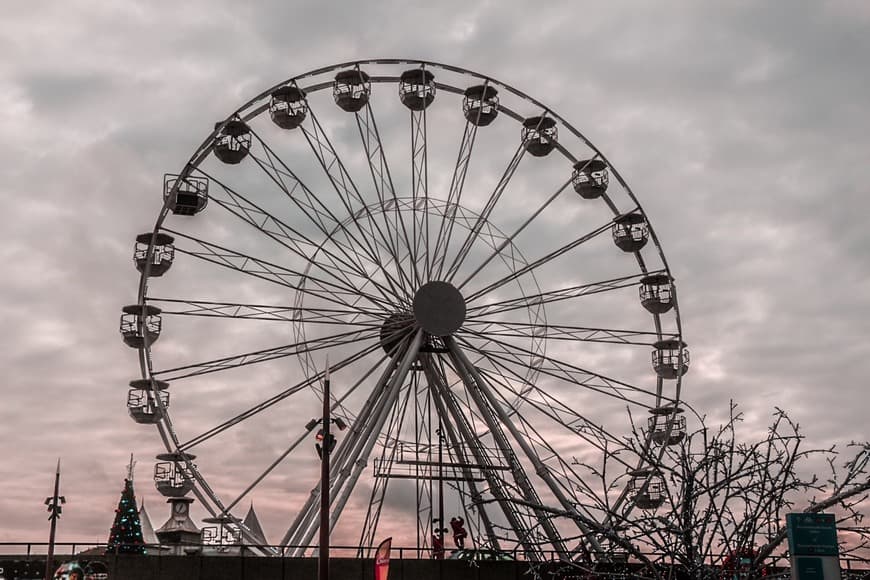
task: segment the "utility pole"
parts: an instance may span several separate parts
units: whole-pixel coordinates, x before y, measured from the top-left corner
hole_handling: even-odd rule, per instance
[[[329,482],[331,442],[330,433],[330,387],[329,366],[327,360],[324,383],[322,419],[323,443],[321,458],[321,495],[319,537],[319,580],[329,580],[329,517],[330,495]]]
[[[62,512],[62,506],[65,502],[65,497],[59,495],[60,467],[60,459],[58,459],[55,479],[53,496],[46,498],[45,503],[48,507],[50,526],[50,532],[48,549],[48,553],[46,559],[46,565],[45,580],[51,580],[53,576],[53,567],[54,549],[57,519],[58,520]]]

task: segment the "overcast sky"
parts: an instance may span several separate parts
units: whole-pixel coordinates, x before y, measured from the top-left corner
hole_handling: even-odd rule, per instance
[[[702,413],[720,418],[733,398],[747,414],[747,433],[762,430],[775,406],[786,409],[818,447],[867,437],[868,320],[870,316],[870,199],[870,123],[866,108],[870,98],[870,6],[858,0],[767,2],[517,2],[263,2],[259,3],[75,0],[61,3],[37,1],[6,6],[0,28],[0,254],[5,272],[0,280],[0,366],[4,401],[0,408],[0,541],[45,541],[48,531],[42,500],[50,494],[54,464],[61,457],[67,506],[59,528],[60,541],[103,541],[108,533],[131,451],[138,457],[137,488],[158,527],[168,513],[150,481],[153,455],[161,450],[157,433],[131,422],[123,407],[128,381],[139,373],[136,358],[116,333],[120,306],[135,301],[138,277],[130,261],[134,236],[153,227],[164,173],[178,172],[215,123],[260,92],[293,75],[333,63],[364,58],[416,58],[452,64],[487,74],[539,99],[583,132],[613,163],[636,194],[654,226],[679,287],[684,334],[694,358],[683,397]],[[277,518],[266,533],[280,536]],[[312,485],[306,481],[296,492],[301,498]],[[307,418],[316,405],[298,411]]]

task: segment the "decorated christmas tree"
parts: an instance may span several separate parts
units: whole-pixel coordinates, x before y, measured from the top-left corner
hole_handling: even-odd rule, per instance
[[[115,515],[108,542],[108,552],[112,553],[135,554],[145,554],[145,548],[141,523],[134,494],[132,477],[125,479],[125,483]]]

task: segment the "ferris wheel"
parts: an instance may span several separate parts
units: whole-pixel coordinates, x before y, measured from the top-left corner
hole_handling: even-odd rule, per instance
[[[673,278],[648,216],[609,160],[561,116],[533,98],[495,79],[453,66],[413,60],[369,60],[337,64],[295,76],[259,94],[219,123],[178,173],[164,177],[162,206],[152,231],[137,236],[133,259],[140,274],[138,302],[123,308],[120,328],[125,343],[138,350],[141,376],[131,382],[126,406],[135,422],[155,426],[166,448],[154,472],[159,491],[172,498],[193,493],[212,517],[254,542],[237,511],[254,496],[282,520],[282,545],[301,555],[318,533],[318,475],[312,456],[312,422],[325,375],[332,378],[331,412],[341,426],[330,475],[331,529],[358,536],[360,547],[373,546],[384,526],[404,526],[406,537],[427,549],[451,513],[464,517],[475,545],[523,550],[532,559],[549,550],[569,557],[571,537],[591,546],[618,514],[658,508],[665,499],[655,461],[664,446],[679,443],[686,431],[679,398],[688,363]],[[614,453],[632,428],[626,410],[645,415],[642,459],[629,460]],[[625,469],[591,480],[577,466],[608,454]]]

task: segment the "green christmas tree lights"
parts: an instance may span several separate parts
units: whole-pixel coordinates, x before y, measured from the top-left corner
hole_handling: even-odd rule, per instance
[[[146,550],[142,532],[141,523],[137,509],[132,479],[127,478],[118,505],[115,511],[115,517],[110,532],[107,551],[111,553],[134,554],[145,554]]]

